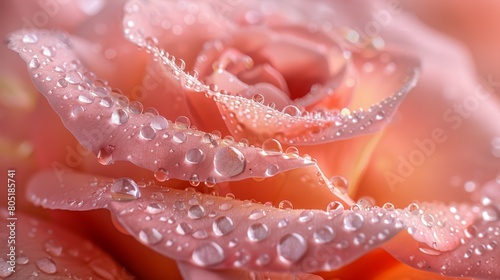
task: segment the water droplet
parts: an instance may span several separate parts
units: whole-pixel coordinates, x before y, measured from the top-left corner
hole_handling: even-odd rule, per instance
[[[278,140],[271,138],[266,140],[265,140],[262,145],[262,149],[263,149],[265,153],[270,154],[278,154],[283,152],[283,150],[281,144]]]
[[[91,95],[87,93],[83,93],[78,96],[78,101],[85,104],[90,104],[94,102],[94,97]]]
[[[117,201],[129,201],[134,200],[138,198],[140,198],[140,191],[136,183],[132,179],[128,178],[121,178],[116,180],[113,184],[110,189],[111,194],[113,199]]]
[[[300,109],[293,105],[287,105],[287,106],[283,108],[282,113],[287,114],[293,117],[297,117],[301,116],[301,112]]]
[[[176,118],[175,123],[176,126],[181,129],[186,129],[190,127],[191,123],[188,117],[184,116],[180,116]]]
[[[275,164],[270,165],[268,168],[267,168],[265,172],[266,176],[272,176],[276,175],[279,171],[279,166]]]
[[[99,163],[103,165],[109,165],[113,163],[112,150],[114,150],[114,148],[113,146],[107,146],[112,148],[107,149],[102,148],[98,151],[97,158]]]
[[[71,116],[74,117],[78,117],[81,113],[85,111],[85,109],[81,106],[76,106],[71,109]]]
[[[406,208],[406,210],[412,214],[413,215],[418,215],[420,211],[419,205],[416,203],[413,203],[409,204]]]
[[[329,226],[323,226],[314,232],[313,237],[314,241],[319,244],[331,242],[335,237],[335,233],[333,229]]]
[[[30,60],[29,64],[29,68],[32,69],[38,69],[40,66],[39,60],[36,58],[34,58]]]
[[[63,88],[67,87],[68,83],[66,80],[61,78],[61,80],[60,78],[56,84],[58,87]]]
[[[299,217],[299,221],[303,223],[309,222],[310,221],[314,218],[314,214],[313,212],[308,210],[303,210],[305,211],[302,211]]]
[[[341,202],[337,201],[332,201],[327,205],[326,212],[330,215],[337,215],[343,212],[344,211],[344,207]]]
[[[192,231],[192,226],[190,224],[183,222],[182,222],[178,224],[176,228],[176,232],[181,235],[187,235],[191,233]]]
[[[187,138],[187,137],[185,133],[181,131],[177,131],[179,132],[174,133],[173,138],[172,138],[174,142],[179,143],[177,144],[181,144],[185,142]]]
[[[164,208],[161,204],[155,202],[148,204],[148,205],[144,211],[150,214],[157,214],[163,212]]]
[[[192,234],[192,236],[197,239],[205,239],[209,237],[208,233],[203,229],[201,229],[196,231]]]
[[[257,220],[262,218],[266,216],[266,212],[262,209],[255,209],[250,213],[249,218],[251,220]]]
[[[259,266],[264,266],[270,263],[271,259],[269,255],[267,254],[263,254],[261,255],[257,258],[256,263]]]
[[[219,208],[220,210],[225,211],[230,210],[232,208],[232,204],[225,202],[223,203],[219,206]]]
[[[267,238],[269,231],[268,227],[264,224],[260,223],[255,223],[248,227],[247,234],[248,238],[252,241],[257,242],[261,241]]]
[[[192,205],[188,210],[188,216],[192,219],[198,219],[202,218],[205,214],[205,210],[203,206],[199,205]]]
[[[199,186],[200,182],[199,177],[197,174],[193,174],[189,179],[189,182],[191,186],[195,187]]]
[[[380,121],[384,119],[385,117],[385,115],[383,111],[381,111],[377,113],[375,117],[375,120]]]
[[[129,117],[128,113],[122,109],[116,109],[112,114],[111,119],[112,123],[122,125],[120,124],[124,124],[128,121]]]
[[[219,174],[223,176],[232,177],[238,175],[243,172],[245,167],[246,161],[244,155],[237,149],[231,146],[225,147],[219,149],[215,155],[213,160],[214,164],[215,171],[219,173]]]
[[[81,73],[75,70],[71,70],[66,74],[65,79],[66,81],[71,84],[79,84],[83,82]]]
[[[484,221],[488,221],[489,222],[498,220],[498,214],[495,209],[491,207],[488,207],[484,209],[481,214]]]
[[[156,131],[150,126],[145,126],[140,129],[140,135],[143,139],[148,140],[153,140],[156,136]]]
[[[231,218],[229,217],[223,216],[219,216],[221,217],[216,218],[213,223],[212,226],[214,233],[218,236],[223,236],[231,232],[234,228],[234,224]]]
[[[278,223],[278,227],[281,228],[287,227],[289,223],[288,219],[281,219]]]
[[[256,94],[254,95],[253,95],[252,99],[253,101],[258,103],[263,104],[265,100],[264,96],[260,94]]]
[[[338,188],[342,190],[347,190],[348,186],[348,180],[341,176],[334,176],[330,178],[330,181],[334,187]]]
[[[197,246],[192,255],[192,259],[194,263],[200,266],[212,266],[220,263],[224,261],[225,257],[224,251],[221,246],[214,242],[206,242],[208,243],[203,243]]]
[[[62,245],[57,241],[53,239],[48,239],[44,244],[45,251],[49,253],[52,256],[57,257],[55,256],[60,256],[62,253],[62,249],[63,251]]]
[[[46,56],[47,57],[51,57],[51,58],[55,56],[56,52],[56,49],[52,46],[42,46],[42,54]]]
[[[217,182],[215,178],[213,177],[207,177],[207,179],[205,181],[205,185],[209,188],[211,188],[215,186]]]
[[[307,250],[307,244],[304,238],[300,235],[296,233],[292,233],[284,236],[279,240],[277,247],[277,251],[279,256],[282,261],[286,262],[290,262],[294,263],[301,259],[305,254]]]
[[[293,206],[291,202],[287,200],[283,200],[278,204],[278,208],[280,209],[289,210],[293,209]]]
[[[140,241],[147,245],[153,245],[157,244],[163,239],[163,235],[155,228],[147,228],[145,229],[140,231],[138,235]]]
[[[185,156],[185,160],[189,163],[193,164],[197,164],[201,162],[202,161],[204,156],[203,151],[197,148],[193,148],[189,150],[188,150]]]
[[[362,228],[362,227],[364,223],[364,219],[362,215],[358,213],[354,212],[350,212],[345,216],[343,221],[344,229],[348,231],[356,231]]]
[[[154,116],[151,120],[151,126],[156,130],[163,130],[169,127],[168,121],[162,116]]]
[[[52,259],[45,257],[42,258],[36,261],[36,266],[42,271],[48,274],[53,274],[57,272],[57,268],[55,263]]]
[[[432,215],[428,214],[424,214],[421,216],[421,220],[424,225],[428,227],[432,227],[434,224],[434,217]]]
[[[28,34],[23,35],[22,40],[23,43],[32,44],[34,44],[38,42],[38,36],[36,34],[32,33]]]
[[[386,203],[381,207],[384,209],[389,211],[393,211],[395,208],[395,207],[392,203],[388,202]]]
[[[433,256],[437,256],[442,254],[442,252],[437,250],[432,249],[428,247],[419,247],[419,251],[420,251],[425,254]]]
[[[111,98],[109,97],[105,97],[100,100],[99,105],[103,106],[101,107],[110,108],[113,104],[113,102]]]
[[[301,155],[299,155],[299,151],[298,148],[294,147],[295,146],[291,146],[287,148],[285,152],[288,157],[291,158],[297,158]]]
[[[138,101],[134,101],[129,103],[129,109],[132,113],[137,114],[141,114],[144,108],[143,107],[142,103]]]

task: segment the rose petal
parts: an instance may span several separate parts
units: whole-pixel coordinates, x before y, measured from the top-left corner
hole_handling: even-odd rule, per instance
[[[28,279],[34,275],[49,279],[68,279],[77,276],[82,279],[92,278],[107,279],[133,279],[126,269],[122,267],[99,248],[90,242],[64,229],[41,220],[16,212],[16,220],[7,221],[7,225],[14,225],[9,230],[1,229],[0,234],[0,241],[4,244],[8,244],[16,248],[13,257],[2,254],[0,258],[0,277],[13,277],[17,279]],[[0,209],[0,215],[4,221],[11,217],[6,208]],[[6,251],[1,251],[9,255],[8,247],[5,247]],[[15,272],[9,270],[13,263]]]
[[[301,273],[314,271],[335,269],[353,260],[362,254],[378,246],[403,229],[404,225],[397,217],[393,218],[394,224],[381,222],[386,218],[390,218],[394,211],[378,208],[367,210],[345,210],[333,207],[329,212],[313,210],[283,210],[243,201],[205,195],[198,193],[151,186],[139,190],[140,194],[131,199],[116,201],[116,187],[98,187],[110,181],[98,178],[96,186],[88,186],[89,190],[82,187],[90,181],[95,182],[96,177],[76,174],[65,174],[60,182],[52,172],[47,172],[32,181],[28,189],[30,200],[45,207],[53,209],[84,210],[89,205],[97,209],[105,205],[125,228],[142,243],[167,256],[199,266],[213,268],[236,268],[248,270]],[[81,192],[78,196],[84,201],[80,207],[78,203],[66,202],[67,193]],[[91,204],[93,198],[95,203]]]
[[[238,180],[251,177],[268,177],[280,172],[303,166],[315,164],[305,159],[287,156],[281,152],[273,153],[236,143],[228,139],[222,140],[215,136],[190,128],[189,119],[180,116],[174,123],[160,116],[140,113],[124,96],[110,93],[108,88],[100,86],[81,65],[70,47],[69,39],[61,34],[39,31],[21,31],[10,36],[9,47],[18,52],[27,63],[35,84],[48,99],[52,106],[60,116],[66,126],[84,146],[94,152],[102,164],[109,164],[116,160],[126,160],[144,168],[154,171],[159,182],[174,178],[199,182],[221,182],[229,180]],[[42,53],[45,46],[51,49],[51,55],[47,56]],[[268,169],[272,168],[277,170],[271,174]],[[30,43],[31,38],[36,38],[36,42]]]

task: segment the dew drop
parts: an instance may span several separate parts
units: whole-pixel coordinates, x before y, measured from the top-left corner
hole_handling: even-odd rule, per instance
[[[78,101],[85,104],[90,104],[94,102],[94,97],[91,95],[87,93],[83,93],[78,96]]]
[[[61,80],[60,78],[56,84],[58,87],[63,88],[67,87],[68,83],[66,80],[61,78]]]
[[[162,116],[161,116],[157,115],[159,116],[154,116],[151,120],[151,128],[152,126],[156,131],[163,130],[169,127],[169,125],[167,119]]]
[[[269,166],[268,167],[265,172],[266,176],[272,176],[276,175],[279,171],[279,166],[275,164],[273,164]]]
[[[267,254],[263,254],[261,255],[257,258],[256,263],[259,266],[264,266],[270,263],[271,259],[269,255]]]
[[[138,101],[134,101],[129,103],[129,109],[132,113],[137,114],[141,114],[143,110],[143,104]]]
[[[136,182],[129,178],[120,178],[115,181],[111,187],[110,190],[112,198],[117,201],[129,201],[134,200],[140,198],[140,191],[136,183]]]
[[[52,46],[42,46],[42,54],[47,57],[51,57],[51,58],[55,56],[56,52],[56,49]]]
[[[259,94],[256,94],[252,96],[252,100],[255,102],[262,104],[264,103],[265,99],[263,95]]]
[[[389,211],[393,211],[395,208],[395,206],[391,203],[388,202],[386,203],[381,207],[384,209]]]
[[[280,239],[277,245],[277,251],[279,256],[282,261],[294,263],[301,259],[305,254],[307,250],[307,244],[304,238],[300,235],[296,233],[292,233],[284,236]]]
[[[491,207],[486,207],[481,213],[481,217],[482,215],[483,220],[488,222],[495,221],[499,219],[498,215],[495,209]]]
[[[156,131],[150,126],[143,126],[140,130],[140,135],[143,139],[148,140],[153,140],[156,136]]]
[[[85,111],[85,109],[81,106],[78,105],[78,106],[73,107],[71,110],[71,116],[74,117],[78,117],[81,113]]]
[[[282,113],[289,115],[293,117],[297,117],[301,116],[301,112],[300,109],[293,105],[287,105],[287,106],[283,108]]]
[[[163,212],[164,208],[161,204],[155,202],[148,204],[148,205],[145,210],[146,213],[153,214],[158,214],[162,212]]]
[[[344,177],[340,176],[334,176],[330,178],[330,181],[334,187],[344,190],[347,190],[348,186],[348,182]]]
[[[198,219],[202,218],[205,214],[205,210],[203,206],[199,205],[193,205],[189,207],[188,212],[188,216],[192,219]]]
[[[105,97],[100,100],[99,105],[106,108],[110,108],[113,104],[113,102],[111,98],[109,97]]]
[[[23,35],[22,40],[23,43],[30,44],[34,44],[38,42],[38,36],[36,34],[32,33],[28,34]]]
[[[300,222],[305,223],[310,221],[314,218],[314,214],[313,212],[308,210],[303,210],[305,211],[302,211],[298,219]]]
[[[232,177],[241,174],[244,170],[246,162],[244,155],[237,149],[231,146],[225,147],[219,149],[215,155],[213,160],[214,166],[216,172],[223,176]]]
[[[421,220],[423,224],[427,227],[432,227],[434,224],[434,217],[432,215],[428,214],[424,214],[421,216]]]
[[[56,257],[61,255],[63,249],[61,244],[57,241],[53,239],[48,239],[44,244],[45,251],[49,253],[52,256]]]
[[[257,220],[262,218],[266,216],[266,212],[262,209],[254,209],[250,214],[248,218],[251,220]]]
[[[293,203],[288,200],[283,200],[278,204],[278,208],[280,209],[289,210],[293,209]]]
[[[129,116],[127,112],[122,109],[116,109],[112,114],[111,119],[112,123],[120,125],[123,124],[127,123]]]
[[[187,137],[185,133],[181,131],[177,131],[179,132],[174,133],[172,140],[177,143],[180,144],[184,143],[187,139]]]
[[[39,60],[36,58],[34,58],[30,60],[29,64],[29,68],[32,69],[38,69],[40,66]]]
[[[163,235],[155,228],[147,228],[145,229],[140,231],[138,235],[140,241],[147,245],[154,245],[159,243],[163,239]]]
[[[232,204],[225,202],[223,203],[219,206],[219,208],[220,210],[225,211],[230,210],[232,208]]]
[[[420,209],[418,204],[416,203],[413,203],[409,204],[406,208],[406,210],[412,214],[412,215],[416,215],[419,214]]]
[[[212,226],[214,233],[218,236],[223,236],[231,232],[234,228],[234,224],[231,218],[226,216],[221,216],[217,218],[213,222]]]
[[[79,84],[83,82],[81,73],[75,70],[71,70],[66,74],[65,79],[66,81],[71,84]]]
[[[326,212],[330,215],[337,215],[343,212],[344,211],[344,207],[341,202],[337,201],[332,201],[327,205]]]
[[[248,227],[247,234],[248,238],[252,241],[257,242],[261,241],[267,238],[269,231],[268,227],[264,224],[260,223],[255,223]]]
[[[314,241],[319,244],[332,242],[331,241],[335,238],[335,233],[333,229],[329,226],[323,226],[314,232],[313,237]]]
[[[190,224],[183,222],[182,222],[178,224],[176,228],[176,232],[181,235],[187,235],[191,233],[192,231],[192,226]]]
[[[113,163],[112,150],[114,150],[114,147],[112,146],[108,146],[112,148],[108,149],[101,148],[98,152],[97,157],[99,163],[103,165],[109,165]]]
[[[384,119],[385,117],[385,115],[383,111],[379,112],[378,112],[375,117],[375,120],[380,121]]]
[[[212,266],[220,263],[224,261],[225,257],[224,251],[221,246],[214,242],[209,242],[207,243],[203,243],[197,246],[192,255],[192,259],[194,263],[200,266]]]
[[[57,272],[57,268],[55,263],[52,259],[45,257],[42,258],[36,261],[36,266],[42,271],[48,274],[53,274]]]
[[[185,156],[185,160],[189,163],[194,164],[198,164],[202,161],[204,156],[203,151],[197,148],[193,148],[189,150],[188,150]]]
[[[188,117],[184,116],[180,116],[176,118],[175,123],[176,126],[181,129],[188,129],[190,127],[191,123]]]
[[[266,154],[278,154],[283,152],[283,150],[281,144],[278,140],[271,138],[266,140],[265,140],[262,145],[262,148]]]
[[[343,221],[344,229],[348,231],[356,231],[362,228],[362,227],[364,223],[364,219],[362,215],[358,213],[354,212],[350,212],[345,216]]]
[[[208,233],[203,229],[201,229],[196,231],[192,234],[192,236],[197,239],[205,239],[209,237]]]

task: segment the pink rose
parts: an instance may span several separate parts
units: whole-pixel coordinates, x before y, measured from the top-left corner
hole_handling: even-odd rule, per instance
[[[49,102],[37,101],[19,73],[5,81],[19,99],[4,97],[2,108],[13,122],[5,125],[10,135],[3,143],[7,165],[19,182],[16,189],[18,211],[36,212],[27,202],[49,209],[75,210],[71,212],[45,210],[51,221],[74,231],[97,244],[128,269],[122,269],[105,253],[89,244],[102,261],[88,262],[70,248],[77,238],[60,228],[48,242],[45,235],[32,236],[28,233],[32,217],[19,216],[19,247],[27,261],[17,263],[15,273],[7,259],[1,259],[2,276],[28,275],[34,270],[48,277],[95,274],[101,277],[127,278],[128,271],[142,278],[170,277],[226,279],[230,278],[331,277],[384,278],[410,274],[426,278],[433,274],[485,278],[500,277],[495,257],[498,253],[500,197],[498,192],[499,126],[485,122],[499,116],[498,99],[490,91],[499,85],[491,74],[484,86],[477,82],[460,47],[424,27],[402,11],[401,3],[356,1],[348,3],[261,1],[249,4],[242,1],[127,1],[120,16],[115,14],[124,4],[96,1],[89,4],[53,0],[32,6],[15,16],[16,4],[12,2],[3,12],[21,20],[23,29],[9,34],[7,47],[21,55],[35,85]],[[111,223],[98,209],[108,209],[112,215]],[[376,268],[365,264],[380,260],[384,263]],[[51,31],[43,28],[59,28],[69,32]],[[19,63],[12,61],[12,70],[16,72]],[[4,245],[10,233],[2,234]],[[1,213],[7,220],[9,208]],[[62,122],[72,136],[59,126]],[[40,228],[52,227],[44,222]]]

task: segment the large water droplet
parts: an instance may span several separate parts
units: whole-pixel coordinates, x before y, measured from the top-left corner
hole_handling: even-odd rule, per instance
[[[122,109],[116,109],[112,114],[111,119],[112,123],[122,125],[120,124],[124,124],[128,121],[129,117],[128,113]]]
[[[206,243],[202,243],[194,250],[192,255],[192,259],[194,263],[200,266],[212,266],[221,263],[225,258],[224,250],[221,247],[221,246],[214,242],[210,242]]]
[[[139,236],[139,240],[145,244],[149,245],[153,245],[157,244],[163,239],[163,235],[155,228],[147,228],[145,229],[140,231],[138,235]]]
[[[128,178],[121,178],[116,180],[113,184],[110,189],[111,194],[113,199],[117,201],[129,201],[134,200],[140,198],[140,191],[136,183],[132,179]]]
[[[269,231],[268,227],[264,224],[260,223],[255,223],[248,227],[247,234],[248,238],[252,241],[256,242],[264,240],[268,236],[269,232]]]
[[[193,219],[198,219],[202,218],[205,214],[205,210],[203,206],[199,205],[192,205],[188,210],[188,216]]]
[[[181,129],[186,129],[190,127],[191,123],[188,117],[184,116],[180,116],[176,118],[175,123],[176,126]]]
[[[231,218],[226,216],[222,216],[215,219],[212,226],[214,233],[218,236],[223,236],[231,232],[234,228],[234,224]]]
[[[356,231],[362,228],[362,227],[364,223],[364,219],[362,215],[358,213],[352,212],[350,212],[345,216],[343,221],[344,229],[348,231]]]
[[[189,163],[193,164],[197,164],[201,162],[203,159],[203,151],[197,148],[193,148],[189,150],[188,150],[185,156],[185,160]]]
[[[113,146],[109,146],[113,148],[110,149],[106,149],[102,148],[98,151],[97,158],[99,163],[103,165],[108,165],[113,163],[112,151],[114,148]]]
[[[148,140],[153,140],[156,136],[156,131],[150,126],[143,126],[140,130],[140,135],[143,139]]]
[[[319,244],[331,242],[335,237],[335,233],[333,229],[329,226],[323,226],[314,232],[313,237],[314,241]]]
[[[57,272],[57,268],[55,263],[52,259],[45,257],[42,258],[36,261],[36,266],[42,271],[48,274],[53,274]]]
[[[227,147],[224,147],[218,150],[214,157],[214,165],[215,171],[219,173],[220,175],[230,177],[235,176],[243,172],[245,167],[246,161],[244,155],[237,149],[231,146]]]
[[[292,209],[293,209],[293,205],[290,201],[286,200],[282,200],[278,205],[278,208],[281,209],[287,210]]]
[[[300,109],[293,105],[287,105],[287,106],[283,108],[282,113],[287,114],[293,117],[297,117],[301,116],[301,112]]]
[[[300,235],[296,233],[292,233],[284,236],[279,240],[277,247],[277,251],[279,256],[282,261],[294,263],[301,259],[305,254],[307,250],[307,244],[304,238]]]
[[[168,171],[163,168],[158,168],[154,173],[154,177],[160,182],[164,182],[168,180],[169,180],[170,176],[169,171]]]

